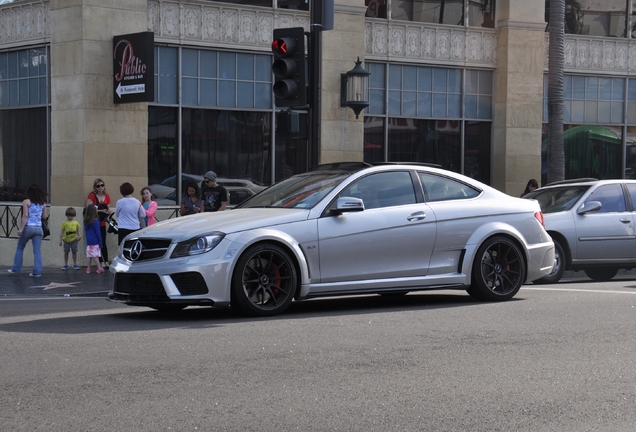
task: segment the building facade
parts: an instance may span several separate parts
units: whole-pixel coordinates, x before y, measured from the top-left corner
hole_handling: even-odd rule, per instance
[[[119,198],[118,185],[127,180],[139,191],[145,185],[160,185],[175,189],[163,203],[179,202],[180,179],[195,178],[212,169],[224,180],[245,179],[257,186],[266,186],[313,165],[346,160],[430,162],[469,175],[512,195],[519,195],[529,178],[541,178],[547,156],[547,41],[545,0],[335,0],[334,29],[322,32],[317,130],[321,140],[313,144],[308,135],[310,117],[306,111],[277,109],[272,96],[271,45],[273,28],[302,27],[310,33],[309,4],[302,0],[264,0],[218,2],[201,0],[39,0],[18,0],[0,5],[0,195],[4,211],[0,241],[3,251],[13,251],[18,231],[15,222],[22,191],[31,183],[38,183],[49,192],[53,228],[61,224],[66,206],[82,207],[95,178],[103,178],[114,202]],[[636,166],[636,149],[631,145],[632,129],[636,121],[636,45],[632,40],[632,0],[594,1],[569,2],[566,17],[565,72],[566,176],[631,177]],[[154,34],[154,97],[151,102],[116,104],[113,99],[113,36],[149,31]],[[351,69],[359,56],[370,75],[370,106],[357,118],[351,109],[340,106],[341,75]],[[56,264],[60,259],[56,240],[43,244],[45,264]],[[12,253],[2,253],[0,265],[9,264]]]

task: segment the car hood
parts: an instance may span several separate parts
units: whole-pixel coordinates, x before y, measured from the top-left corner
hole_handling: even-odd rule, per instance
[[[306,220],[309,214],[309,210],[303,209],[256,208],[248,208],[210,213],[204,213],[176,218],[161,222],[135,232],[137,237],[170,238],[176,241],[186,240],[200,234],[218,231],[228,234],[256,228],[268,227]]]

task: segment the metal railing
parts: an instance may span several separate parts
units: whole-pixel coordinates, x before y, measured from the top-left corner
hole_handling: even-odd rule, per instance
[[[22,205],[17,203],[0,203],[0,231],[2,236],[6,238],[19,238],[18,231],[21,225],[21,221],[23,213]],[[50,241],[50,236],[44,239],[44,241]],[[50,206],[47,206],[47,210],[50,215]]]
[[[18,232],[21,224],[22,214],[23,212],[21,203],[14,203],[2,202],[0,205],[0,236],[6,238],[11,238],[16,239],[19,237]],[[157,221],[175,218],[180,216],[179,207],[177,206],[160,206],[155,217]],[[49,241],[51,237],[50,236],[44,239],[45,241]],[[50,206],[47,206],[48,214],[50,214]]]

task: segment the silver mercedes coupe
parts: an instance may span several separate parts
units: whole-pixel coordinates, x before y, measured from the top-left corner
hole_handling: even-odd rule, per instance
[[[538,202],[512,197],[468,177],[427,165],[386,163],[372,166],[361,161],[323,165],[275,184],[244,202],[233,210],[182,217],[161,222],[133,233],[124,240],[110,268],[115,277],[109,300],[166,311],[180,310],[188,306],[231,306],[248,315],[267,316],[284,312],[291,302],[318,297],[367,294],[400,295],[413,291],[436,289],[461,289],[480,301],[500,301],[512,298],[525,282],[539,279],[549,274],[554,265],[554,245],[543,225],[543,217]]]

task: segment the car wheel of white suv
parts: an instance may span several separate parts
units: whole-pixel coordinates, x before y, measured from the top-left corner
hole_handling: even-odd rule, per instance
[[[552,270],[549,274],[533,283],[537,284],[553,284],[558,283],[563,276],[565,272],[565,256],[564,251],[562,247],[558,241],[554,240],[555,250],[555,262],[554,266]]]

